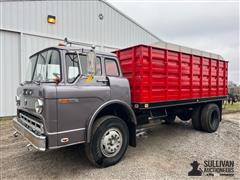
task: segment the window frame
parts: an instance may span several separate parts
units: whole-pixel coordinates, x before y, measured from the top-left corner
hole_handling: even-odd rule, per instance
[[[104,57],[104,64],[105,74],[106,76],[115,77],[120,77],[121,76],[119,68],[119,65],[116,59],[111,57]],[[115,62],[117,68],[118,74],[119,75],[108,75],[107,72],[106,64],[106,60],[110,60]]]
[[[69,72],[68,67],[66,59],[66,56],[69,54],[77,54],[72,52],[68,52],[66,53],[65,54],[65,58],[66,72],[66,80],[68,84],[72,84],[76,82],[76,81],[80,76],[80,68],[78,63],[77,61],[78,67],[77,65],[78,70],[78,74],[71,83],[69,80],[68,74]]]
[[[100,65],[101,70],[100,75],[93,75],[96,76],[102,76],[103,74],[102,60],[103,59],[99,56],[96,56],[96,63],[98,58],[99,59]],[[95,72],[96,70],[96,64],[95,66]]]
[[[48,51],[57,51],[60,59],[59,58],[60,72],[60,81],[61,83],[63,79],[63,75],[62,62],[62,55],[60,49],[52,47],[48,48],[47,48],[40,51],[36,53],[35,53],[29,57],[29,61],[32,57],[36,56],[37,57],[36,60],[36,64],[34,66],[34,71],[33,71],[34,73],[32,75],[31,80],[32,82],[35,74],[35,73],[38,60],[39,56],[43,53],[47,52]],[[54,83],[54,81],[42,81],[42,83]]]
[[[65,74],[66,80],[66,81],[68,84],[72,84],[77,83],[75,82],[79,79],[80,75],[80,68],[78,65],[79,73],[74,80],[75,81],[69,82],[68,73],[68,71],[69,73],[67,64],[66,59],[66,55],[69,54],[76,54],[76,52],[66,52],[64,55],[65,60],[65,64],[66,68],[65,67],[66,76]],[[101,73],[100,75],[93,75],[96,76],[102,76],[103,74],[102,60],[101,56],[97,55],[96,58],[97,61],[98,59],[100,63]],[[87,54],[83,53],[79,53],[79,56],[87,56]],[[82,64],[81,65],[82,67]]]

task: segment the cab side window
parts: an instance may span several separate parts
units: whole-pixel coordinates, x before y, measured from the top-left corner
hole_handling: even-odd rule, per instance
[[[105,63],[106,75],[109,76],[119,76],[119,72],[116,60],[108,58],[105,59]]]
[[[67,76],[67,80],[69,83],[73,83],[80,75],[80,74],[87,75],[87,59],[86,55],[79,54],[80,62],[81,63],[79,66],[79,62],[78,57],[76,53],[68,53],[67,52],[65,60],[66,59]],[[101,63],[101,59],[98,57],[97,56],[96,63],[96,71],[95,75],[100,76],[102,73]],[[80,72],[80,67],[81,65],[82,72]]]

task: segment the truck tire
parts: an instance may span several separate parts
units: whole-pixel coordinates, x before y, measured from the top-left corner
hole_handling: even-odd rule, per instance
[[[202,110],[201,115],[201,119],[202,129],[207,132],[211,133],[216,131],[218,129],[220,121],[220,116],[221,114],[219,108],[216,104],[213,103],[205,105],[203,109]]]
[[[165,124],[171,124],[175,121],[176,117],[176,115],[169,115],[164,119],[165,121],[164,125]]]
[[[94,123],[93,127],[92,136],[90,142],[90,143],[85,144],[85,151],[87,156],[91,163],[98,167],[107,167],[113,165],[117,163],[121,160],[125,153],[127,149],[129,142],[129,133],[128,128],[126,124],[123,120],[118,117],[114,116],[105,116],[100,118]]]
[[[195,107],[192,113],[192,125],[194,129],[198,130],[202,130],[201,117],[201,106],[197,106],[199,107]]]

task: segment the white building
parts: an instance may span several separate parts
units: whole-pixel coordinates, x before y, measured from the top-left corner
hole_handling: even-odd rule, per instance
[[[47,0],[36,1],[24,0],[0,1],[0,117],[5,116],[11,116],[16,114],[15,97],[17,88],[20,82],[24,81],[24,76],[26,69],[28,57],[35,52],[49,46],[55,46],[66,37],[74,41],[82,43],[82,46],[90,46],[93,44],[101,50],[106,51],[111,51],[117,48],[123,48],[128,46],[143,43],[148,45],[161,40],[108,3],[101,0],[92,1],[76,0],[55,1]],[[56,21],[54,25],[48,22],[48,15],[54,16]]]

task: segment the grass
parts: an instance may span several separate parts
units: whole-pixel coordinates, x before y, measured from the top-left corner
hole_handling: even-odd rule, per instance
[[[223,107],[223,111],[226,112],[235,112],[239,111],[240,113],[240,102],[232,104],[224,104]]]

